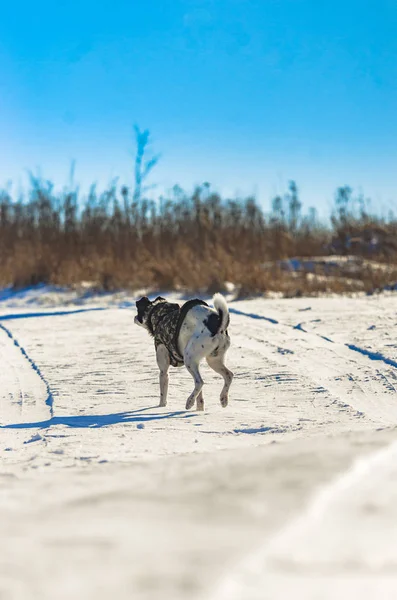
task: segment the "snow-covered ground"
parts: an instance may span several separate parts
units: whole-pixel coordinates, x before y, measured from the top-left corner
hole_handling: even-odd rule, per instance
[[[116,599],[155,600],[209,599],[214,600],[397,599],[397,387],[396,296],[392,294],[374,297],[231,301],[231,344],[227,364],[235,373],[228,409],[219,407],[220,378],[204,366],[206,413],[183,410],[193,382],[185,369],[172,370],[168,407],[158,408],[158,375],[151,338],[133,323],[135,297],[127,294],[93,296],[43,288],[18,293],[0,293],[0,600]]]

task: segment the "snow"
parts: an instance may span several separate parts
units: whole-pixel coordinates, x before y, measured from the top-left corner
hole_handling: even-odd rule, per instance
[[[193,383],[185,368],[171,371],[168,407],[158,408],[158,376],[152,340],[142,329],[133,324],[135,296],[125,292],[97,295],[42,286],[17,293],[7,290],[0,294],[0,531],[0,597],[6,600],[84,598],[184,599],[189,598],[228,599],[397,598],[396,467],[397,380],[396,299],[393,294],[353,298],[259,299],[230,302],[232,343],[226,364],[235,372],[228,408],[222,409],[218,401],[223,380],[203,365],[205,413],[183,410]]]

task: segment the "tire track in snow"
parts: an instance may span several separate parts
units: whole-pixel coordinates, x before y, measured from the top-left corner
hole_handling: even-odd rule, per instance
[[[19,343],[10,330],[2,324],[0,322],[0,329],[3,330],[8,337],[18,349],[21,353],[23,357],[27,360],[33,370],[38,376],[41,380],[45,387],[47,396],[46,395],[45,403],[49,408],[51,419],[53,416],[53,403],[54,405],[53,395],[48,382],[47,381],[39,368],[35,363],[29,356],[24,348]]]
[[[229,312],[240,316],[244,316],[252,319],[259,320],[263,320],[275,325],[277,325],[281,324],[280,322],[275,319],[256,314],[257,313],[247,313],[243,311],[233,308],[229,306]]]
[[[395,424],[397,417],[397,402],[395,388],[385,373],[374,367],[373,362],[364,352],[353,353],[347,344],[335,342],[322,335],[306,331],[301,324],[297,327],[283,324],[273,319],[269,323],[278,325],[267,330],[274,333],[264,339],[263,333],[253,325],[252,331],[246,326],[243,333],[238,334],[238,338],[242,341],[245,348],[250,348],[263,355],[268,361],[269,357],[283,366],[292,365],[304,379],[308,378],[325,386],[338,401],[355,409],[358,417],[366,416],[381,424]],[[269,321],[259,315],[252,317],[252,313],[236,312],[239,316],[251,318]],[[388,360],[378,362],[379,368],[382,364],[389,365]],[[290,335],[294,332],[298,335],[298,340]],[[280,354],[279,349],[280,345],[284,348],[284,352]],[[288,356],[285,354],[285,349],[289,350]]]
[[[292,356],[288,356],[278,353],[278,341],[263,340],[247,332],[236,336],[246,350],[262,356],[268,365],[273,362],[290,373],[295,373],[296,385],[291,386],[291,401],[296,394],[301,399],[300,404],[307,400],[307,395],[312,404],[321,393],[321,399],[316,416],[319,425],[333,414],[329,412],[331,406],[338,411],[338,422],[342,411],[351,418],[357,419],[367,415],[363,408],[368,409],[368,399],[364,390],[352,375],[343,371],[343,364],[335,362],[335,356],[326,361],[318,358],[318,348],[308,348],[300,347],[299,352],[294,352]],[[333,419],[337,418],[335,413]],[[304,360],[301,359],[304,353]],[[308,350],[310,354],[306,355]]]
[[[315,336],[329,343],[336,344],[336,342],[327,336],[314,332],[309,331],[304,328],[302,322],[294,326],[285,324],[273,318],[267,317],[253,313],[249,313],[229,307],[229,312],[236,315],[258,320],[263,320],[272,324],[280,326],[284,328],[288,328],[302,332],[310,336]],[[397,361],[388,358],[381,353],[370,351],[354,344],[342,343],[342,345],[352,351],[360,354],[373,361],[380,361],[397,369]]]
[[[67,316],[72,315],[89,312],[108,310],[106,307],[92,307],[90,308],[85,308],[62,310],[42,311],[19,313],[6,314],[0,316],[0,321],[16,320],[25,319],[45,317],[63,316]]]
[[[14,380],[15,380],[17,387],[17,396],[15,399],[14,393],[12,389],[8,389],[8,398],[11,404],[18,405],[21,410],[24,403],[25,397],[20,377],[18,370],[13,361],[9,359],[8,354],[8,348],[1,348],[0,365],[5,363],[6,369],[12,370]]]
[[[345,343],[344,345],[354,352],[357,352],[364,356],[365,356],[374,361],[380,361],[397,369],[397,361],[395,361],[386,357],[379,352],[372,352],[356,345],[352,344]]]
[[[380,361],[384,363],[397,369],[397,361],[390,359],[379,352],[371,351],[356,345],[345,342],[343,345],[353,352],[357,352],[362,355],[374,361]],[[332,343],[336,343],[332,339],[324,335],[320,334],[316,332],[311,332],[303,328],[303,322],[298,324],[292,328],[301,331],[310,335],[314,335],[326,341]]]

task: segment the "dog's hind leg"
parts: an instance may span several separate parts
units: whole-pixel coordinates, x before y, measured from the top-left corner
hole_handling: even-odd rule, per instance
[[[194,404],[194,403],[201,392],[204,383],[200,374],[199,369],[199,364],[196,360],[191,359],[187,362],[185,358],[185,365],[187,369],[192,376],[193,377],[195,386],[193,391],[188,398],[186,404],[186,410],[189,410]]]
[[[159,367],[160,371],[159,381],[160,383],[160,402],[159,406],[163,407],[167,405],[167,401],[168,385],[169,380],[168,371],[170,364],[170,360],[168,351],[166,347],[162,344],[158,346],[156,353],[157,363]]]
[[[199,371],[199,364],[206,352],[203,344],[199,343],[196,337],[187,344],[184,353],[184,363],[187,369],[194,379],[194,390],[188,398],[186,404],[186,410],[191,408],[201,392],[204,383]],[[199,398],[199,406],[201,402]]]
[[[220,354],[217,356],[211,356],[206,357],[207,362],[210,367],[216,372],[222,376],[224,380],[224,385],[220,396],[220,400],[221,406],[225,408],[228,403],[228,394],[229,390],[233,377],[233,373],[225,366],[224,362],[224,354]]]
[[[196,410],[199,411],[204,411],[204,400],[202,390],[198,395],[196,401]]]

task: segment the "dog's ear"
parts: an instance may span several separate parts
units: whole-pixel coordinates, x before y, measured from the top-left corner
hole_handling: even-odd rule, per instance
[[[166,299],[160,296],[158,296],[153,302],[153,304],[161,302],[165,302],[166,300]]]
[[[147,306],[151,303],[147,296],[145,296],[140,299],[141,300],[136,301],[136,306],[137,308],[141,307],[141,306],[146,308],[146,306]]]

